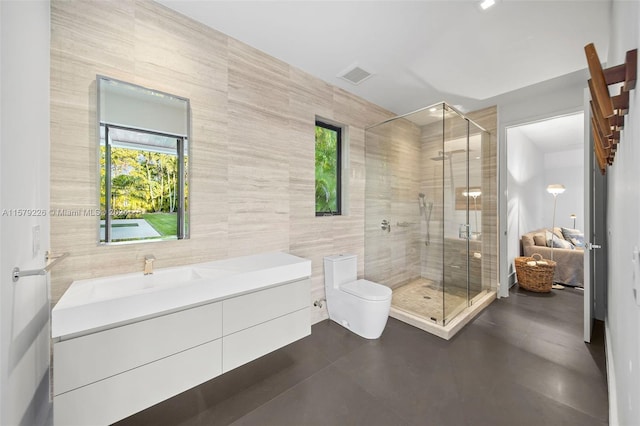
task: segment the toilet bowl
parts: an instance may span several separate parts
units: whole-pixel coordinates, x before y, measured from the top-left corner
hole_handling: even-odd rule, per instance
[[[362,337],[369,339],[376,339],[380,337],[387,322],[391,303],[392,293],[391,288],[363,279],[357,280],[357,255],[348,254],[324,257],[324,264],[326,300],[329,318]]]

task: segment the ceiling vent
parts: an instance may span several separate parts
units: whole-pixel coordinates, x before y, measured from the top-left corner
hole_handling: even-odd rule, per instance
[[[373,74],[365,70],[357,65],[358,64],[353,64],[345,70],[338,74],[338,77],[343,79],[355,85],[359,84],[371,77]]]

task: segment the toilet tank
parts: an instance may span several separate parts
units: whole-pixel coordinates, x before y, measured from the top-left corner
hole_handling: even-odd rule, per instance
[[[331,286],[335,288],[345,283],[357,280],[357,255],[353,254],[341,254],[337,255],[324,257],[325,286]]]

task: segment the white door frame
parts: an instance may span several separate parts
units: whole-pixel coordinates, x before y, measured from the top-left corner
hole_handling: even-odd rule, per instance
[[[593,177],[595,163],[593,157],[593,139],[591,131],[591,115],[589,103],[590,96],[586,88],[584,94],[584,143],[585,147],[584,158],[584,210],[583,208],[585,244],[592,241],[592,226],[593,184],[594,186]],[[590,342],[592,332],[594,315],[593,308],[593,275],[591,265],[591,251],[585,246],[584,255],[584,264],[583,268],[584,272],[583,331],[583,338],[584,342]]]
[[[584,277],[584,341],[590,343],[594,319],[604,320],[606,310],[608,266],[607,237],[606,212],[607,196],[607,175],[602,176],[598,168],[593,154],[594,144],[591,129],[591,113],[589,104],[590,96],[588,89],[584,90],[585,130],[585,191],[584,196],[585,204],[584,209],[585,227],[584,231],[585,239]],[[594,250],[590,250],[591,244],[599,246]]]

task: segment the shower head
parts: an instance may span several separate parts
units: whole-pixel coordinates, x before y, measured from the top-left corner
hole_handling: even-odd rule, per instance
[[[425,198],[425,194],[423,193],[419,193],[418,195],[420,196],[418,197],[424,199]]]

